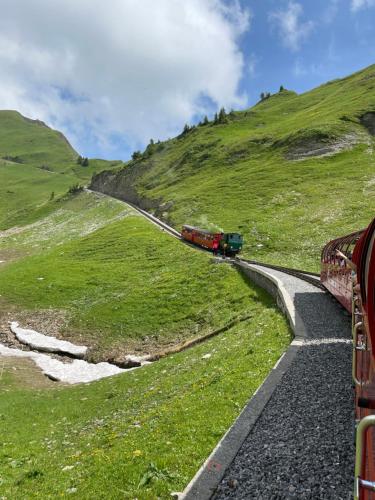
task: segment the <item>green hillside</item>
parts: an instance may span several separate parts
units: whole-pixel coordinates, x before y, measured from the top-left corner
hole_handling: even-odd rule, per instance
[[[86,184],[94,173],[92,188],[140,204],[178,227],[183,223],[242,232],[246,240],[245,255],[269,261],[317,269],[320,248],[327,239],[362,226],[375,214],[375,65],[352,76],[329,83],[303,95],[283,90],[246,111],[229,113],[216,122],[198,126],[164,143],[151,143],[141,156],[125,165],[118,161],[90,160],[88,168],[77,164],[77,154],[60,133],[11,111],[0,112],[0,338],[9,339],[9,320],[89,347],[89,360],[123,359],[124,354],[158,352],[228,325],[226,330],[196,346],[143,367],[94,383],[69,387],[46,380],[30,361],[2,359],[0,386],[2,401],[0,416],[7,434],[0,448],[0,498],[106,498],[171,499],[171,491],[182,491],[291,341],[288,323],[267,293],[252,285],[232,266],[215,262],[210,255],[181,244],[118,200],[90,192],[67,192],[75,184]]]
[[[0,390],[2,401],[0,418],[8,432],[0,450],[1,475],[0,495],[9,498],[52,498],[74,496],[84,499],[108,497],[115,498],[168,499],[172,492],[184,488],[288,345],[291,335],[286,320],[268,295],[248,282],[233,268],[224,264],[214,264],[210,256],[183,245],[160,230],[119,201],[96,194],[84,192],[51,201],[50,212],[42,214],[31,224],[6,230],[0,236],[0,337],[10,331],[8,321],[16,320],[40,331],[90,346],[90,359],[122,358],[127,353],[158,352],[164,348],[212,331],[236,319],[245,319],[204,343],[141,368],[94,383],[70,387],[47,381],[30,361],[1,358]]]
[[[90,160],[87,168],[77,164],[78,154],[60,132],[53,130],[40,121],[27,118],[15,111],[0,111],[0,230],[8,228],[14,225],[22,225],[37,219],[39,215],[53,209],[50,205],[51,198],[58,197],[67,192],[70,187],[78,183],[86,184],[94,173],[121,164],[119,161],[109,162],[102,160]]]
[[[90,384],[84,384],[74,387],[49,386],[30,366],[4,362],[0,381],[1,405],[1,421],[6,432],[0,451],[1,474],[0,495],[10,499],[35,499],[78,498],[84,500],[95,498],[169,500],[172,492],[182,490],[193,476],[280,356],[288,340],[288,331],[284,319],[266,294],[260,291],[250,307],[256,320],[242,323],[225,333],[191,349],[140,369]]]
[[[41,168],[49,169],[53,171],[63,171],[73,164],[79,154],[72,147],[64,136],[59,132],[51,129],[41,121],[37,120],[32,120],[23,116],[16,111],[0,111],[0,158],[11,162],[32,165]]]
[[[237,230],[243,233],[246,241],[245,255],[277,263],[317,268],[320,248],[329,239],[367,224],[374,214],[375,202],[375,157],[373,152],[375,128],[375,65],[346,78],[333,81],[302,95],[283,90],[244,112],[232,112],[226,116],[222,123],[199,126],[176,138],[160,144],[150,145],[139,159],[130,162],[116,173],[102,173],[93,178],[92,188],[153,208],[155,212],[178,228],[184,223],[230,231]]]
[[[115,355],[137,352],[148,353],[224,326],[233,320],[245,317],[251,309],[254,296],[237,271],[229,266],[213,264],[209,256],[179,243],[120,202],[88,193],[82,194],[55,204],[55,211],[33,224],[15,232],[11,230],[0,239],[0,260],[5,260],[0,269],[1,304],[5,310],[7,303],[29,311],[31,317],[37,311],[51,311],[37,327],[45,329],[53,314],[57,318],[65,317],[63,325],[57,325],[61,335],[90,346],[94,357],[104,359]]]

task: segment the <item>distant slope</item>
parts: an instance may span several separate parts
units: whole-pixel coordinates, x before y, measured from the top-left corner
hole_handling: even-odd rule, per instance
[[[68,141],[60,132],[53,130],[39,120],[32,120],[23,116],[16,111],[0,111],[0,158],[18,163],[27,164],[42,168],[48,168],[55,171],[61,171],[74,164],[78,154],[73,148]]]
[[[346,78],[330,82],[300,96],[287,90],[276,94],[248,110],[229,114],[223,124],[210,124],[193,128],[190,132],[164,143],[148,146],[141,159],[130,162],[119,171],[103,172],[93,178],[92,188],[139,204],[155,211],[177,227],[186,222],[208,227],[242,231],[246,240],[245,254],[275,262],[316,267],[321,245],[328,239],[364,225],[374,215],[375,201],[375,157],[373,152],[375,127],[375,65]]]
[[[78,343],[88,344],[95,359],[104,359],[121,353],[152,352],[222,327],[235,319],[248,316],[258,297],[256,288],[251,288],[232,266],[215,265],[208,255],[181,244],[156,227],[129,207],[113,199],[92,193],[82,193],[54,203],[55,211],[35,223],[17,230],[11,229],[0,237],[0,282],[1,286],[0,309],[0,335],[1,331],[1,310],[10,310],[10,304],[18,310],[13,317],[21,323],[24,317],[41,319],[34,326],[44,331],[56,324],[62,315],[66,320],[59,330],[62,335]]]
[[[0,111],[0,230],[8,228],[14,225],[21,225],[34,220],[41,211],[49,210],[49,203],[51,198],[55,198],[65,193],[71,185],[86,183],[91,177],[93,173],[122,164],[118,161],[108,162],[101,160],[90,160],[88,168],[77,164],[78,154],[60,132],[53,130],[40,121],[27,118],[15,111]]]

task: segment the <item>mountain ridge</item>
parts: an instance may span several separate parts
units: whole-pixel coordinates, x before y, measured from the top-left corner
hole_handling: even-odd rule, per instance
[[[277,263],[304,265],[301,251],[308,255],[307,264],[316,270],[320,248],[327,239],[365,224],[371,216],[375,203],[371,185],[375,164],[373,153],[375,122],[375,64],[352,75],[329,82],[300,95],[283,90],[246,110],[226,114],[224,122],[195,126],[174,138],[159,144],[150,143],[144,152],[120,168],[108,173],[104,171],[93,177],[90,188],[137,204],[152,211],[178,229],[184,222],[215,229],[220,227],[243,232],[250,247],[245,245],[245,253]],[[293,247],[292,240],[298,233],[297,244]],[[364,190],[367,194],[366,204],[363,198]]]

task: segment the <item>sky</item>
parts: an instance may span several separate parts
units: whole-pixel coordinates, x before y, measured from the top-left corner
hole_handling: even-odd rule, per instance
[[[127,160],[135,150],[143,150],[150,140],[165,140],[178,134],[186,123],[197,123],[206,113],[210,118],[222,105],[227,109],[244,109],[257,103],[261,92],[277,92],[280,86],[302,93],[330,80],[342,77],[375,63],[375,0],[105,0],[0,0],[0,109],[15,109],[28,117],[41,120],[64,133],[77,151],[83,156]]]

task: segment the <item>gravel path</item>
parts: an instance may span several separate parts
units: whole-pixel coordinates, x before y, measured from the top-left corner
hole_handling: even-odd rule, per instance
[[[226,473],[215,495],[214,499],[242,499],[279,500],[283,499],[346,500],[352,498],[354,467],[354,418],[351,367],[350,317],[331,296],[296,278],[268,268],[267,272],[279,278],[292,297],[296,308],[306,327],[308,339],[300,348],[291,366],[275,390],[269,402]]]

